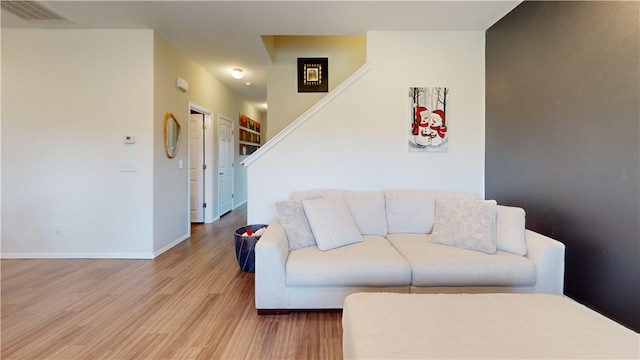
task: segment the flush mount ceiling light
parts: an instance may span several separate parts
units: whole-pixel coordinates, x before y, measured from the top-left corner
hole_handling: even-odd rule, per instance
[[[243,75],[243,70],[239,68],[234,68],[232,71],[232,75],[235,79],[239,79],[243,78],[244,74]]]

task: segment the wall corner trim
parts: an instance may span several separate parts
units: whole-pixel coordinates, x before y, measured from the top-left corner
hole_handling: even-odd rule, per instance
[[[185,234],[166,246],[154,252],[152,258],[156,258],[157,257],[163,253],[177,245],[190,237],[190,234]]]
[[[354,84],[373,67],[369,63],[365,63],[348,78],[339,85],[294,121],[277,134],[272,139],[268,141],[253,154],[240,163],[246,167],[267,152],[278,143],[285,138],[297,128],[313,116],[313,115]]]

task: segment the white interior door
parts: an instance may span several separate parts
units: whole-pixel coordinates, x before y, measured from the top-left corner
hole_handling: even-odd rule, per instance
[[[234,151],[233,122],[225,118],[219,117],[219,133],[218,131],[219,143],[218,182],[218,208],[220,216],[232,210],[233,204],[234,164]]]
[[[191,222],[204,222],[204,208],[205,204],[204,183],[204,166],[205,162],[204,153],[204,114],[196,113],[198,114],[190,114],[189,125],[189,156],[190,162],[189,166],[190,172],[190,216]]]

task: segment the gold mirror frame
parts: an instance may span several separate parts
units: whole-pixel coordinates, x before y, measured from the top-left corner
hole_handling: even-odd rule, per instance
[[[166,112],[164,119],[164,143],[166,155],[169,158],[174,158],[178,152],[181,136],[181,127],[179,122],[171,112]]]

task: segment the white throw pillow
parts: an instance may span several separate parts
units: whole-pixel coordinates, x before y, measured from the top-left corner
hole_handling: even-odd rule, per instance
[[[525,236],[525,212],[522,208],[497,205],[497,250],[505,251],[524,256],[527,254],[527,250]]]
[[[495,200],[442,200],[438,199],[436,201],[433,231],[431,235],[431,242],[484,252],[490,254],[496,253],[497,249],[496,210],[497,204]]]
[[[343,198],[328,198],[326,199],[319,199],[303,200],[302,204],[317,244],[319,250],[324,251],[363,241],[362,236],[346,202]]]
[[[275,203],[279,221],[283,227],[287,236],[289,251],[294,250],[310,246],[317,245],[306,216],[301,201],[281,201]]]

